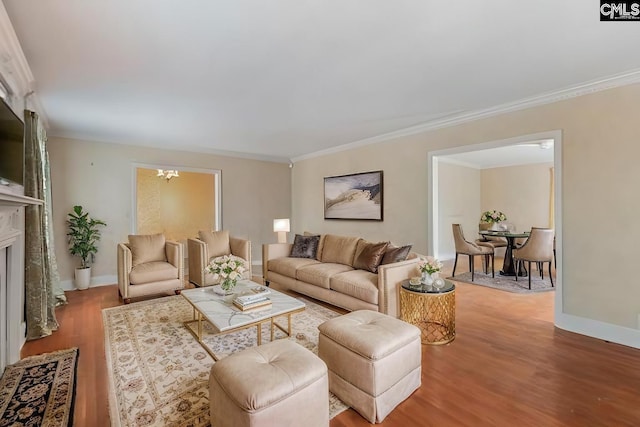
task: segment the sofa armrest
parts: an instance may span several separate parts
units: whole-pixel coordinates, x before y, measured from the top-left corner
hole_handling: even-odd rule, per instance
[[[263,244],[262,251],[262,258],[263,280],[268,281],[267,273],[268,271],[268,261],[274,259],[279,258],[286,257],[290,255],[293,244],[289,243],[274,243],[272,244]]]
[[[132,255],[130,249],[126,243],[119,243],[117,247],[117,256],[118,278],[118,286],[120,294],[123,299],[128,297],[128,287],[130,286],[129,277],[132,267]]]
[[[206,286],[204,269],[208,263],[208,248],[206,243],[198,239],[187,239],[188,257],[189,281],[197,286]]]
[[[251,249],[251,241],[249,240],[239,238],[229,237],[229,239],[231,254],[239,257],[243,259],[247,262],[249,274],[249,278],[253,277],[252,276],[252,272]]]
[[[379,311],[397,318],[400,314],[399,301],[399,291],[401,282],[417,275],[417,265],[420,258],[415,258],[389,264],[381,265],[378,267]]]

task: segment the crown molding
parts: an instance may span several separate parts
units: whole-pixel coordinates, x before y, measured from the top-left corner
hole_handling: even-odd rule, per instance
[[[35,92],[35,80],[3,3],[0,2],[0,73],[8,85],[13,95],[17,96],[24,103],[19,107],[26,108],[30,103],[34,111],[36,111],[44,127],[48,128],[49,123],[44,109],[39,98]]]
[[[453,126],[486,118],[565,100],[597,92],[640,82],[640,69],[637,69],[568,87],[557,91],[549,92],[488,108],[454,115],[446,118],[430,121],[425,123],[353,142],[323,150],[292,158],[293,162],[324,156],[341,152],[402,137]]]
[[[56,138],[99,143],[123,145],[161,150],[179,151],[213,155],[227,157],[238,158],[276,163],[283,163],[290,164],[290,159],[286,157],[265,155],[227,150],[214,149],[212,148],[175,143],[165,145],[161,147],[148,144],[124,141],[114,138],[96,138],[94,135],[64,132],[56,132],[52,130],[47,132],[48,138]]]

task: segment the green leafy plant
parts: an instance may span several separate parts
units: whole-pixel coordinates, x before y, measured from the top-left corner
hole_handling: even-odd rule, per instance
[[[81,268],[87,268],[91,262],[93,262],[98,249],[96,245],[101,236],[99,226],[106,226],[106,223],[100,220],[90,218],[88,212],[84,212],[82,206],[76,205],[68,216],[67,223],[69,230],[67,234],[69,246],[69,250],[72,255],[80,257],[81,261]]]

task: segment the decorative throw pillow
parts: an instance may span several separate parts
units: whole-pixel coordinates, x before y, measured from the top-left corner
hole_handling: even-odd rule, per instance
[[[210,259],[216,257],[224,255],[229,255],[231,252],[229,240],[229,231],[218,231],[214,232],[210,231],[204,231],[200,230],[198,233],[199,239],[206,243],[208,248],[208,255]]]
[[[320,235],[320,238],[318,246],[316,253],[316,259],[321,262],[321,256],[323,248],[324,241],[325,235],[305,231],[303,236],[309,236]]]
[[[310,236],[303,236],[296,233],[290,256],[297,258],[306,258],[315,259],[318,246],[320,239],[320,235]]]
[[[159,232],[159,234],[147,235],[128,235],[129,245],[132,255],[132,266],[136,266],[143,263],[158,261],[166,261],[165,242],[165,236]]]
[[[394,246],[389,244],[381,261],[379,265],[389,264],[406,260],[409,253],[411,249],[412,245],[407,245],[399,247]]]
[[[361,240],[358,244],[353,267],[357,269],[367,270],[373,273],[377,273],[377,269],[385,253],[385,251],[388,245],[388,242],[371,243]]]

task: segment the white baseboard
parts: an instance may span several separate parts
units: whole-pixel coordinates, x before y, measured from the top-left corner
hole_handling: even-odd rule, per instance
[[[117,284],[117,275],[106,275],[102,276],[91,277],[90,287],[95,287],[109,285]],[[72,291],[77,290],[74,284],[74,280],[62,280],[60,283],[63,290],[66,291]]]
[[[635,348],[640,348],[640,330],[611,324],[590,319],[580,317],[563,313],[556,313],[555,324],[558,328],[599,339]]]

